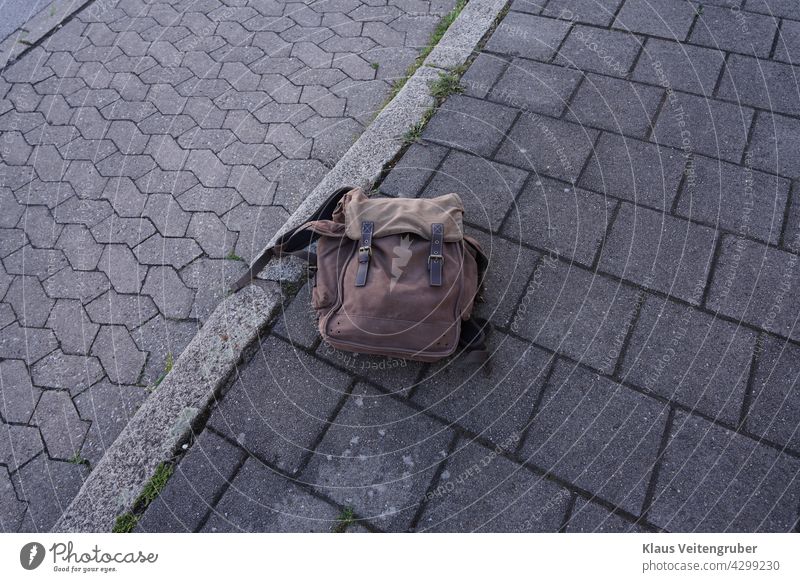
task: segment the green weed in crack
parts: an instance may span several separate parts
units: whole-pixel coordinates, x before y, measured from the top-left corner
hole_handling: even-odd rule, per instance
[[[134,503],[130,511],[118,516],[112,529],[112,533],[128,533],[132,532],[139,520],[139,516],[141,516],[146,509],[158,496],[162,492],[174,471],[174,466],[169,463],[160,463],[155,472],[145,485],[141,493]]]

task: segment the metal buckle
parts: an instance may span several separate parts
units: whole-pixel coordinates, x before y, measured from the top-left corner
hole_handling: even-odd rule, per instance
[[[444,256],[440,254],[435,254],[437,255],[429,255],[427,260],[428,266],[429,267],[432,260],[438,260],[444,262]]]
[[[369,254],[371,257],[372,253],[372,249],[371,246],[361,246],[363,247],[359,247],[358,252],[360,253],[365,252]]]

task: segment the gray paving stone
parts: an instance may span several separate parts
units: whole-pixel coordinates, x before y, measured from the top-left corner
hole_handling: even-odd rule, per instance
[[[178,319],[186,318],[190,312],[194,295],[191,289],[187,288],[173,268],[169,266],[154,266],[149,269],[142,289],[142,293],[150,296],[155,302],[162,314],[169,318]]]
[[[111,284],[106,276],[102,272],[77,271],[66,267],[46,280],[43,284],[46,293],[51,297],[61,299],[78,299],[84,302],[90,301],[110,288]]]
[[[0,330],[0,354],[3,358],[24,360],[26,364],[31,365],[56,348],[58,344],[53,332],[49,329],[33,328],[25,328],[14,322]]]
[[[525,113],[508,133],[496,156],[497,160],[523,168],[532,170],[538,173],[572,182],[577,179],[586,160],[591,154],[597,131],[568,122],[539,116],[532,113]]]
[[[186,169],[193,172],[203,185],[207,187],[221,187],[226,185],[229,170],[211,151],[205,150],[192,150],[189,155],[186,165]]]
[[[644,389],[733,425],[738,424],[756,338],[754,333],[696,310],[654,297],[649,297],[644,303],[637,323],[632,335],[620,372],[622,378]]]
[[[798,89],[793,80],[800,74],[798,67],[782,63],[773,62],[740,55],[730,55],[718,92],[719,96],[736,102],[761,108],[773,113],[782,113],[794,116],[800,115],[800,100],[798,100]]]
[[[541,14],[575,22],[583,22],[600,26],[606,26],[610,24],[622,0],[612,0],[600,3],[593,0],[550,0]],[[521,2],[514,2],[514,10],[529,11],[516,7]],[[544,3],[535,1],[529,3],[535,5]]]
[[[675,101],[666,103],[660,113],[651,139],[657,143],[685,149],[688,145],[689,151],[695,152],[733,162],[739,163],[746,144],[747,136],[753,114],[750,108],[677,92],[673,94]]]
[[[494,84],[504,73],[508,64],[506,59],[486,53],[482,53],[477,56],[468,69],[461,77],[461,84],[464,89],[464,94],[471,97],[482,99],[486,97]],[[520,61],[520,63],[528,63],[528,61]]]
[[[596,194],[546,178],[541,178],[529,182],[517,201],[518,218],[512,214],[501,229],[504,236],[520,240],[536,247],[549,250],[588,266],[592,265],[600,243],[605,233],[615,202]]]
[[[557,117],[564,111],[567,101],[581,78],[581,73],[564,68],[522,59],[514,59],[509,65],[498,82],[494,85],[489,94],[490,99],[503,104]]]
[[[449,455],[442,475],[427,494],[428,503],[416,529],[425,532],[553,532],[560,528],[570,497],[569,492],[555,484],[498,455],[496,451],[461,439],[453,454]]]
[[[201,321],[206,321],[215,308],[227,294],[234,281],[240,277],[248,266],[243,261],[211,259],[201,257],[183,269],[180,274],[186,285],[195,290],[195,298],[190,316]]]
[[[26,275],[43,279],[60,270],[68,264],[63,253],[57,250],[47,249],[39,249],[26,245],[12,253],[3,259],[3,265],[6,272],[10,275]],[[88,249],[88,255],[92,249]]]
[[[282,476],[253,458],[249,458],[233,480],[201,531],[208,532],[250,531],[255,532],[329,532],[336,525],[339,509],[313,496],[294,482]]]
[[[256,355],[240,373],[238,379],[214,411],[209,421],[213,428],[237,441],[247,450],[289,473],[297,471],[303,458],[308,454],[351,381],[346,375],[293,348],[281,340],[267,338]],[[291,378],[291,390],[286,390]]]
[[[450,430],[419,414],[413,409],[362,385],[358,385],[317,448],[302,476],[304,481],[341,504],[352,508],[359,515],[386,531],[405,531],[410,525],[413,517],[439,464],[446,456],[446,450],[453,437]]]
[[[57,248],[61,249],[72,267],[77,270],[94,270],[97,266],[103,250],[102,246],[96,243],[89,230],[83,225],[70,225],[65,226],[57,243]],[[61,265],[58,254],[54,259],[50,258],[51,264]],[[51,272],[44,271],[49,275]]]
[[[180,269],[202,254],[202,249],[192,238],[166,238],[157,233],[136,247],[134,252],[139,262],[148,265],[170,265],[176,269]]]
[[[103,325],[99,331],[91,351],[92,355],[99,358],[110,380],[115,383],[128,384],[136,384],[145,362],[146,355],[138,350],[129,333],[122,325]]]
[[[652,125],[663,94],[663,90],[644,85],[597,75],[589,74],[572,100],[566,118],[583,125],[587,125],[635,137],[643,138],[647,136]]]
[[[44,248],[52,248],[60,235],[62,226],[55,221],[50,211],[46,208],[39,206],[26,207],[23,215],[20,219],[18,226],[24,229],[27,236],[35,247]],[[53,212],[58,213],[58,208]]]
[[[796,4],[791,0],[746,0],[744,7],[746,10],[770,15],[780,17],[794,18],[796,15]]]
[[[12,306],[19,322],[24,326],[31,327],[42,327],[46,321],[48,314],[54,303],[45,293],[41,284],[37,278],[28,276],[18,276],[13,280],[6,293],[4,301]]]
[[[541,276],[530,285],[523,297],[524,309],[520,309],[511,324],[511,330],[548,348],[558,351],[606,373],[611,373],[619,354],[619,348],[625,336],[625,322],[631,321],[636,309],[634,291],[626,286],[575,267],[551,260],[540,269]]]
[[[599,505],[578,497],[575,503],[566,528],[567,533],[626,533],[630,532],[643,533],[641,528]]]
[[[715,48],[722,50],[748,54],[762,58],[769,58],[777,27],[778,22],[775,18],[739,10],[733,10],[729,7],[706,6],[700,15],[690,37],[690,42]]]
[[[755,345],[761,354],[753,384],[753,392],[749,409],[746,419],[746,427],[753,433],[795,450],[800,450],[800,433],[797,429],[796,421],[800,405],[797,388],[799,355],[798,348],[782,340],[766,335]]]
[[[0,470],[0,532],[7,533],[16,532],[20,525],[26,509],[26,504],[20,501],[17,497],[7,470],[4,468]]]
[[[89,427],[89,423],[80,419],[77,410],[68,393],[63,391],[45,390],[42,395],[37,405],[33,418],[39,428],[50,458],[69,460],[80,451],[85,436]]]
[[[667,215],[661,212],[623,203],[619,211],[601,252],[599,269],[651,289],[660,291],[694,304],[700,303],[714,256],[717,235],[713,229]]]
[[[423,406],[425,411],[460,426],[492,442],[495,446],[512,453],[516,448],[527,426],[546,377],[551,360],[550,354],[496,331],[492,335],[488,345],[491,355],[491,362],[477,370],[459,367],[457,359],[432,366],[425,374],[414,394],[413,400]]]
[[[48,532],[66,508],[81,486],[88,473],[86,466],[66,462],[49,460],[42,454],[11,478],[20,497],[27,499],[35,499],[36,503],[29,503],[28,510],[21,526],[21,531],[30,532]],[[48,478],[41,478],[44,474]]]
[[[518,56],[540,60],[547,60],[554,55],[559,45],[566,35],[570,26],[564,22],[523,13],[511,12],[504,19],[492,35],[485,48],[489,51],[514,56]]]
[[[776,60],[791,63],[796,63],[800,62],[800,22],[793,20],[782,21],[773,58]]]
[[[0,414],[5,421],[27,424],[30,419],[41,391],[32,385],[28,371],[23,362],[18,360],[5,360],[0,363],[0,387],[2,387],[3,397],[0,401]]]
[[[790,185],[788,180],[736,165],[697,156],[693,161],[694,187],[683,189],[677,209],[677,213],[687,218],[700,221],[738,233],[742,229],[746,229],[748,235],[773,244],[778,243]]]
[[[512,216],[516,213],[515,200],[528,174],[521,170],[457,151],[452,151],[434,174],[433,178],[421,194],[422,197],[429,198],[455,192],[459,194],[465,209],[465,221],[497,233],[507,213],[511,212]]]
[[[613,26],[634,32],[656,36],[660,36],[680,41],[686,40],[687,35],[695,17],[695,9],[691,4],[676,0],[664,0],[657,4],[642,0],[627,0],[616,17]]]
[[[562,360],[556,366],[520,454],[522,458],[572,483],[635,514],[640,512],[667,417],[666,407],[656,401],[595,375]]]
[[[172,196],[167,194],[152,194],[149,195],[142,215],[150,218],[153,223],[162,235],[168,237],[180,237],[184,236],[191,218],[190,214],[184,211]],[[197,185],[192,188],[199,188],[201,185]]]
[[[97,268],[106,274],[115,290],[120,293],[138,293],[141,289],[142,282],[147,270],[138,263],[137,258],[126,245],[118,244],[114,245],[106,245]]]
[[[20,132],[6,132],[3,138],[3,147],[0,151],[0,159],[9,165],[24,165],[27,161],[33,149],[27,143]]]
[[[18,223],[20,218],[25,211],[25,207],[18,203],[15,198],[10,189],[4,187],[0,187],[0,203],[4,211],[0,218],[0,227],[5,229],[15,227]]]
[[[67,390],[73,395],[78,393],[102,378],[104,374],[102,367],[97,359],[83,356],[66,354],[59,350],[55,350],[36,363],[32,368],[32,378],[35,385],[46,388]]]
[[[800,121],[792,118],[779,115],[774,115],[762,112],[757,115],[748,153],[752,155],[752,163],[753,167],[769,172],[796,178],[800,178]]]
[[[648,514],[650,521],[670,531],[687,531],[698,532],[711,531],[788,532],[796,525],[799,487],[795,486],[800,475],[800,464],[797,460],[700,418],[677,413],[673,422],[656,485],[653,502]]]
[[[12,473],[27,463],[34,457],[42,451],[43,447],[39,432],[37,427],[0,423],[0,460],[8,469]]]
[[[311,288],[307,283],[300,290],[290,304],[281,310],[273,328],[273,332],[288,340],[294,346],[308,348],[312,348],[319,337],[316,314],[311,304]]]
[[[519,298],[523,296],[540,254],[498,237],[493,237],[469,228],[467,233],[477,239],[488,259],[488,266],[482,289],[483,301],[478,303],[475,307],[477,315],[485,318],[500,326],[507,326],[515,312]]]
[[[424,138],[449,147],[457,147],[481,156],[489,156],[506,135],[516,115],[514,109],[459,96],[448,100],[447,105],[440,109],[427,125],[423,134]]]
[[[71,197],[54,209],[53,214],[56,223],[61,224],[82,224],[91,228],[113,213],[113,209],[109,202],[105,200],[101,200],[81,199],[77,197]],[[49,231],[54,234],[60,232],[60,228]],[[31,239],[36,245],[36,238],[32,236]]]
[[[122,295],[111,289],[85,306],[92,323],[101,324],[124,325],[129,329],[134,329],[157,314],[158,310],[150,298],[144,295]]]
[[[405,153],[388,175],[380,184],[381,193],[392,196],[415,197],[419,195],[423,188],[447,153],[447,148],[425,143],[414,143]]]
[[[197,531],[212,508],[211,503],[231,481],[245,458],[245,453],[210,431],[203,431],[184,458],[180,461],[165,488],[155,501],[149,507],[137,525],[137,531],[150,532],[178,532]],[[248,509],[255,499],[244,501],[242,509]]]
[[[225,215],[223,221],[228,229],[236,231],[239,235],[234,252],[248,262],[258,254],[266,245],[273,235],[285,222],[289,214],[282,208],[273,206],[269,207],[252,207],[242,204]]]
[[[576,25],[572,30],[568,38],[560,48],[554,62],[559,65],[618,77],[625,76],[631,69],[641,48],[642,40],[634,35],[619,31],[598,29],[594,27]]]
[[[272,204],[277,184],[269,180],[264,176],[253,166],[245,165],[232,167],[228,183],[228,186],[233,188],[248,204],[262,206]]]
[[[759,244],[730,236],[726,236],[721,243],[721,251],[708,295],[708,307],[717,312],[785,337],[800,338],[800,332],[794,322],[800,306],[800,297],[791,292],[797,278],[797,256]]]

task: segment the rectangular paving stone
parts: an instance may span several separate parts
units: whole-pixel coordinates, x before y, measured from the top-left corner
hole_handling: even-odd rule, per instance
[[[612,372],[619,354],[619,335],[624,339],[625,327],[621,322],[629,321],[634,312],[635,293],[631,288],[577,267],[554,261],[547,264],[541,269],[542,274],[523,300],[520,309],[510,328],[520,335],[546,347],[607,373]]]
[[[295,483],[250,456],[233,480],[202,529],[203,532],[274,532],[278,533],[295,532],[330,532],[341,510],[313,496]]]
[[[718,6],[704,6],[690,37],[690,42],[723,50],[752,55],[761,58],[768,58],[770,53],[777,28],[778,21],[774,18],[749,12]]]
[[[311,348],[319,337],[316,315],[311,303],[311,295],[312,289],[310,285],[306,283],[292,300],[290,304],[279,311],[277,320],[273,328],[273,332],[288,340],[294,346],[305,348]]]
[[[797,15],[797,6],[794,0],[745,0],[744,9],[750,11],[767,14],[777,17],[795,18]]]
[[[763,112],[759,112],[755,124],[748,151],[752,155],[751,162],[755,168],[793,178],[800,178],[800,120],[780,115]]]
[[[660,527],[677,532],[789,532],[797,522],[797,505],[800,498],[800,461],[750,439],[713,424],[704,419],[678,412],[673,421],[667,446],[664,452],[652,504],[648,513],[649,520]]]
[[[380,185],[381,193],[391,196],[413,197],[417,196],[448,152],[446,148],[424,142],[413,144],[394,167]]]
[[[312,459],[302,475],[303,482],[343,505],[350,507],[359,515],[385,531],[404,531],[408,529],[440,462],[444,460],[453,437],[452,430],[388,396],[363,385],[358,384],[315,451]]]
[[[609,75],[620,77],[627,75],[632,67],[641,48],[642,39],[625,31],[606,30],[588,26],[576,25],[565,42],[560,48],[554,62],[562,66]],[[600,4],[594,5],[603,8]]]
[[[460,440],[454,453],[450,455],[439,479],[426,496],[428,503],[415,530],[424,532],[556,532],[560,526],[570,498],[568,491],[499,455],[496,451],[465,440]]]
[[[471,97],[482,99],[486,97],[494,84],[501,76],[508,66],[508,61],[504,58],[494,55],[485,53],[481,53],[475,59],[469,68],[461,77],[461,84],[464,89],[464,94]]]
[[[580,186],[613,196],[658,208],[670,208],[678,189],[685,165],[685,160],[679,151],[636,140],[628,139],[615,134],[603,133],[593,151],[593,158],[589,161],[579,182]]]
[[[545,61],[552,57],[569,30],[569,23],[519,12],[510,12],[502,21],[494,32],[486,45],[485,50],[512,56],[518,56]]]
[[[646,299],[630,340],[620,371],[621,377],[630,383],[733,425],[738,425],[742,403],[746,389],[755,340],[755,333],[687,306],[652,296]]]
[[[598,504],[587,500],[579,496],[575,503],[566,528],[567,533],[627,533],[631,532],[640,533],[645,532],[641,527],[629,521]]]
[[[423,138],[443,146],[459,148],[481,156],[490,156],[506,135],[518,113],[513,109],[492,103],[461,96],[452,97],[440,108],[427,125],[423,134]]]
[[[514,125],[497,154],[496,160],[574,183],[577,179],[586,160],[591,153],[597,134],[596,130],[560,120],[540,116],[534,113],[524,113]]]
[[[488,98],[503,104],[553,116],[558,118],[565,109],[568,100],[581,78],[581,73],[562,67],[521,59],[514,59],[508,66],[500,79],[491,90]]]
[[[677,214],[686,218],[699,221],[737,233],[746,228],[747,235],[774,244],[778,242],[789,193],[790,184],[788,180],[740,166],[698,156],[693,160],[694,180],[686,182],[677,207]]]
[[[800,297],[795,290],[800,270],[797,255],[792,254],[729,235],[723,238],[720,254],[708,296],[708,307],[717,312],[785,337],[800,339],[800,331],[795,323],[796,315],[800,310]]]
[[[589,74],[572,101],[566,118],[583,125],[583,124],[630,136],[643,138],[647,136],[654,121],[655,115],[664,93],[661,89],[650,86],[593,74]]]
[[[675,92],[662,107],[651,139],[657,143],[671,146],[737,163],[740,161],[747,139],[753,112],[750,108],[687,94]]]
[[[498,232],[503,221],[509,211],[513,214],[515,210],[515,200],[528,174],[519,169],[457,151],[451,151],[439,169],[435,171],[433,178],[423,192],[421,197],[430,198],[454,192],[459,193],[465,209],[464,221],[490,231]]]
[[[633,73],[633,79],[671,88],[677,90],[700,94],[710,97],[714,90],[719,74],[724,62],[724,53],[718,50],[654,38],[649,38]]]
[[[247,450],[289,473],[296,471],[302,460],[309,452],[347,388],[350,381],[347,376],[270,335],[261,345],[259,350],[239,374],[237,380],[212,413],[209,422],[214,429],[236,441]]]
[[[192,532],[198,530],[216,498],[229,483],[242,463],[246,455],[242,450],[232,445],[211,431],[205,430],[192,445],[185,457],[179,462],[163,491],[159,495],[149,506],[137,525],[137,531],[148,532]]]
[[[782,21],[778,39],[773,58],[776,60],[791,63],[796,63],[800,62],[800,21],[787,19]]]
[[[623,203],[619,211],[601,252],[599,269],[605,271],[648,288],[658,290],[694,304],[700,303],[714,255],[716,236],[714,229],[673,217],[662,212]]]
[[[602,2],[598,2],[595,0],[550,0],[541,14],[575,22],[581,22],[603,26],[609,25],[613,19],[616,11],[623,0],[609,0]]]
[[[800,430],[798,430],[798,418],[800,418],[800,393],[798,382],[800,371],[800,349],[784,340],[765,335],[759,338],[757,346],[760,352],[760,358],[753,384],[753,390],[748,414],[745,421],[747,429],[753,433],[800,452]]]
[[[736,102],[761,108],[771,112],[797,116],[800,112],[800,102],[796,80],[800,74],[800,67],[736,54],[729,57],[717,96]]]
[[[540,256],[539,254],[513,242],[468,228],[467,234],[477,239],[488,259],[488,265],[482,288],[482,299],[475,307],[476,315],[488,319],[495,325],[504,326],[509,323],[517,307],[517,303],[523,294]]]
[[[424,407],[426,411],[464,428],[492,442],[496,446],[511,452],[515,450],[528,423],[551,363],[550,354],[495,330],[491,335],[488,345],[491,361],[479,368],[461,367],[457,360],[448,360],[430,367],[414,394],[413,400]]]
[[[680,41],[686,40],[687,35],[695,17],[695,10],[692,4],[678,0],[662,0],[658,3],[654,3],[648,0],[626,0],[622,8],[616,16],[613,27],[620,28],[639,33],[664,37]]]
[[[562,256],[591,267],[616,202],[598,194],[570,186],[564,183],[545,178],[541,178],[527,184],[517,203],[519,219],[510,216],[503,229],[503,235],[513,238],[519,238],[528,244],[555,252]]]
[[[667,417],[666,407],[654,400],[562,360],[557,363],[520,455],[531,463],[635,514],[640,511]]]

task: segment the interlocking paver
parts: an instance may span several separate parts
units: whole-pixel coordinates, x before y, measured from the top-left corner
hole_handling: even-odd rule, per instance
[[[690,37],[690,42],[719,49],[752,55],[761,58],[769,57],[777,29],[778,21],[771,17],[720,6],[704,6]]]
[[[636,532],[642,531],[639,527],[597,504],[586,500],[582,498],[578,498],[575,503],[566,528],[567,533],[613,533]]]
[[[149,269],[142,289],[142,293],[149,295],[155,302],[162,314],[170,318],[179,319],[186,318],[190,312],[194,294],[181,280],[176,271],[171,266],[154,266]]]
[[[5,532],[16,532],[18,529],[26,509],[26,504],[18,499],[11,480],[7,470],[4,468],[0,470],[0,531]]]
[[[768,61],[740,55],[731,55],[728,60],[719,90],[719,96],[735,102],[762,108],[771,112],[788,114],[796,117],[800,112],[800,105],[797,98],[797,86],[794,80],[800,72],[798,67],[787,64]]]
[[[656,401],[562,360],[557,363],[540,407],[532,421],[531,428],[521,450],[522,457],[547,471],[566,479],[599,496],[635,514],[639,513],[645,498],[645,493],[667,417],[667,408]]]
[[[653,3],[646,0],[625,0],[625,4],[616,16],[613,26],[634,32],[664,37],[680,41],[686,40],[687,35],[695,18],[696,10],[692,4],[676,0],[663,0],[658,3]]]
[[[560,48],[554,62],[563,66],[614,76],[625,76],[631,69],[641,48],[642,41],[638,37],[621,31],[605,30],[592,27],[578,25],[573,28],[568,38]]]
[[[132,294],[124,295],[120,294],[113,290],[110,290],[86,305],[85,309],[91,321],[97,324],[111,324],[124,325],[129,329],[134,329],[156,315],[158,310],[149,296]]]
[[[354,390],[316,450],[302,477],[303,481],[340,503],[352,507],[356,513],[383,529],[402,531],[408,528],[439,463],[444,459],[453,434],[447,427],[419,414],[413,409],[363,385],[358,385]]]
[[[491,88],[490,99],[508,105],[522,107],[535,112],[558,116],[565,110],[568,100],[581,78],[581,73],[552,65],[522,59],[514,59],[509,65],[498,82]],[[478,87],[477,96],[482,97],[481,91]],[[470,87],[468,79],[464,85]],[[473,84],[473,91],[478,85]],[[480,78],[485,82],[483,74]]]
[[[775,114],[761,113],[757,115],[748,153],[752,154],[752,164],[755,168],[793,178],[800,178],[800,120]]]
[[[175,362],[199,329],[197,323],[190,320],[176,321],[158,314],[132,333],[133,338],[140,350],[148,353],[147,361],[142,374],[140,383],[152,386],[166,373],[169,359]]]
[[[84,438],[89,427],[89,423],[81,420],[69,393],[63,391],[45,390],[42,395],[35,410],[33,420],[38,426],[49,456],[53,458],[69,460],[80,450]],[[64,373],[70,373],[66,369]]]
[[[41,392],[40,388],[35,388],[31,382],[29,373],[22,361],[9,359],[0,362],[0,386],[2,387],[3,397],[0,401],[0,414],[7,422],[27,423],[30,419]]]
[[[733,425],[738,423],[746,388],[755,341],[755,333],[689,307],[654,297],[650,297],[644,302],[619,374],[622,378],[644,389]]]
[[[710,423],[705,419],[678,413],[673,421],[657,482],[653,502],[648,514],[652,522],[670,531],[761,531],[788,532],[794,528],[797,518],[798,489],[796,484],[800,474],[800,464],[796,458],[789,457],[746,437]]]
[[[91,354],[99,358],[107,375],[112,382],[126,384],[135,384],[138,380],[145,361],[146,354],[139,351],[126,328],[119,325],[103,325],[100,329],[91,350]]]
[[[0,461],[7,467],[10,472],[14,472],[41,452],[43,447],[39,432],[36,427],[31,426],[13,425],[0,422]]]
[[[486,46],[487,51],[497,52],[539,60],[546,60],[554,55],[559,45],[566,35],[569,29],[569,23],[518,12],[511,12],[503,21],[492,36]]]
[[[147,532],[174,532],[197,531],[208,513],[213,510],[208,501],[221,493],[230,484],[238,492],[243,480],[231,481],[237,473],[245,457],[244,452],[210,431],[205,431],[192,446],[191,450],[181,462],[163,491],[138,523],[137,530]],[[230,499],[222,503],[223,507],[229,503]],[[232,520],[233,516],[228,515],[228,519]]]
[[[347,389],[350,379],[344,374],[292,347],[281,340],[268,338],[260,351],[243,371],[210,418],[210,425],[239,443],[247,450],[288,473],[296,472],[303,458],[310,453],[316,439],[328,424],[328,420]],[[269,354],[270,361],[266,361],[265,354]]]
[[[553,532],[560,527],[570,496],[566,490],[551,482],[500,456],[493,450],[461,440],[458,444],[454,453],[449,456],[440,478],[427,495],[429,500],[417,526],[417,531],[437,531],[534,532]]]
[[[32,380],[39,387],[67,390],[73,395],[78,393],[102,378],[103,372],[98,359],[66,354],[59,350],[55,350],[36,363],[32,368]]]
[[[639,284],[644,287],[658,290],[694,304],[700,303],[714,254],[716,235],[713,229],[666,215],[658,211],[623,203],[620,208],[601,252],[599,269]]]

